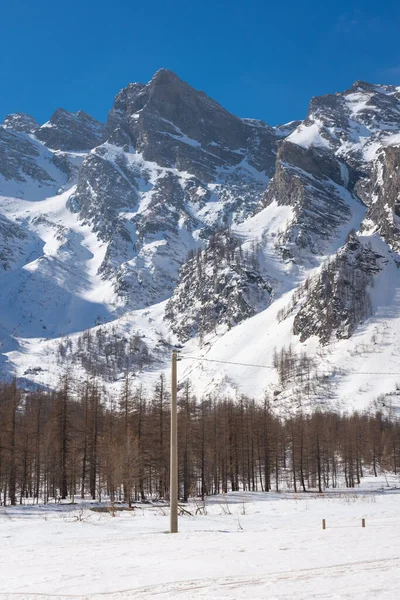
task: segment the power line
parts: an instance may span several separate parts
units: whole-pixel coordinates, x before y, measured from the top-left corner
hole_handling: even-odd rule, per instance
[[[179,355],[179,360],[184,360],[188,359],[193,360],[202,361],[240,366],[259,368],[270,369],[275,370],[276,368],[272,366],[255,364],[253,363],[244,363],[231,361],[227,361],[216,359],[212,359],[200,357],[190,356],[183,356]],[[366,372],[358,371],[351,371],[342,374],[351,375],[393,375],[400,376],[400,372],[391,371],[389,372],[382,371],[378,372],[370,371]],[[332,375],[337,374],[341,374],[340,371],[336,372],[321,371],[317,371],[318,374]]]
[[[183,359],[190,359],[194,360],[212,362],[226,364],[244,366],[254,367],[258,368],[275,369],[273,366],[261,365],[247,363],[243,363],[213,359],[209,359],[200,357],[185,356],[181,356],[178,358]]]

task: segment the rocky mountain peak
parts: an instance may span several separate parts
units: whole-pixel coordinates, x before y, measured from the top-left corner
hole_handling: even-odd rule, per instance
[[[217,171],[240,163],[244,158],[259,171],[265,171],[268,175],[272,174],[276,139],[281,135],[259,121],[241,119],[233,115],[201,91],[197,90],[182,80],[174,72],[161,68],[146,85],[138,83],[130,84],[116,96],[113,108],[109,114],[105,131],[105,140],[127,149],[132,146],[147,159],[165,167],[174,167],[193,174],[204,181],[211,181],[216,178]]]
[[[113,109],[110,114],[111,119],[115,116],[115,112],[123,112],[125,117],[129,119],[136,115],[136,120],[148,116],[148,122],[150,116],[170,122],[192,138],[198,141],[206,141],[206,130],[218,123],[218,116],[227,119],[238,127],[241,123],[240,119],[232,115],[204,93],[195,89],[181,79],[174,73],[166,69],[158,70],[151,80],[145,85],[138,83],[130,84],[117,95]]]
[[[356,80],[349,89],[348,92],[362,91],[371,92],[375,92],[379,86],[376,85],[362,80]]]
[[[162,68],[157,70],[150,82],[150,84],[157,85],[179,85],[183,84],[188,85],[183,80],[179,78],[177,74],[170,70],[166,68]]]
[[[314,97],[311,99],[306,122],[316,118],[321,118],[325,126],[343,126],[347,129],[351,126],[349,119],[360,122],[366,121],[372,128],[371,133],[381,127],[382,122],[389,119],[397,126],[399,122],[399,110],[400,88],[395,86],[374,84],[362,81],[356,81],[351,87],[343,92]],[[382,110],[381,114],[376,114],[374,122],[370,120],[371,110],[377,112],[377,109]]]
[[[145,109],[148,111],[164,113],[167,107],[163,105],[174,103],[178,97],[191,92],[197,92],[183,81],[174,73],[166,69],[161,69],[155,73],[153,77],[147,84],[135,83],[130,83],[117,94],[110,117],[113,117],[115,112],[120,112],[129,117]]]
[[[33,117],[27,114],[23,113],[8,114],[0,125],[6,129],[9,129],[13,131],[24,133],[31,133],[40,127]]]
[[[311,99],[308,110],[307,121],[313,117],[323,116],[324,122],[328,122],[330,117],[334,116],[337,120],[337,113],[342,110],[343,105],[342,102],[342,96],[339,94],[328,94],[321,96],[316,96]]]
[[[306,120],[296,128],[287,140],[305,148],[318,147],[329,153],[334,153],[359,173],[367,173],[370,169],[371,161],[374,159],[377,147],[385,140],[384,145],[391,143],[389,137],[400,132],[400,89],[394,86],[378,85],[357,81],[347,90],[341,93],[331,94],[312,98]]]
[[[50,148],[57,150],[70,151],[80,151],[89,150],[99,144],[101,141],[104,125],[82,111],[75,113],[69,112],[59,107],[53,114],[48,122],[41,126],[36,132],[36,137],[43,142]]]
[[[395,94],[400,92],[400,88],[394,85],[376,84],[360,80],[356,80],[349,89],[342,93],[337,93],[337,95],[344,95],[356,92],[363,92],[375,94],[377,93],[386,94]]]

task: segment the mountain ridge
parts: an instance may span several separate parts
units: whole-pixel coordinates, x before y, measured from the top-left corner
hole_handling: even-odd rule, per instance
[[[117,371],[107,370],[107,385],[117,388],[123,376],[122,364],[133,365],[137,376],[150,384],[167,369],[171,347],[184,341],[187,353],[232,362],[247,362],[235,339],[238,334],[255,364],[260,349],[271,366],[273,349],[291,346],[331,371],[333,395],[351,406],[369,402],[379,395],[372,382],[351,401],[351,374],[337,376],[343,353],[351,352],[356,338],[388,323],[398,319],[397,303],[398,219],[400,135],[400,88],[357,81],[346,91],[311,99],[306,120],[272,128],[258,120],[238,118],[167,69],[160,69],[147,84],[131,83],[118,93],[104,125],[81,111],[74,114],[59,108],[43,126],[27,114],[8,115],[0,126],[0,259],[3,267],[1,297],[4,312],[2,319],[2,374],[16,374],[24,384],[54,385],[68,362],[84,377],[86,367],[76,367],[75,351],[62,361],[57,349],[68,336],[77,341],[85,330],[118,337],[141,336],[148,357],[143,364],[125,354],[115,361]],[[231,369],[189,360],[184,365],[183,376],[195,377],[198,394],[219,390],[230,395],[238,391],[259,397],[277,391],[278,379],[273,369],[261,375],[240,376]],[[359,284],[342,286],[347,276],[362,278],[375,253],[380,256],[379,276],[362,280],[367,310],[355,310]],[[314,298],[294,303],[289,314],[286,307],[309,280]],[[393,361],[399,341],[394,331],[388,350],[381,348],[386,361]],[[297,380],[279,392],[290,400],[302,387]],[[334,344],[337,357],[331,361],[324,348]],[[386,296],[373,289],[374,280],[388,289]],[[393,391],[393,381],[384,383],[386,393]],[[332,308],[326,284],[332,288]],[[251,391],[246,386],[250,380],[256,382]]]

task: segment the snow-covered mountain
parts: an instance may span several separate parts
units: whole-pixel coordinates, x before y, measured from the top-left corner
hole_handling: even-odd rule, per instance
[[[93,372],[113,389],[118,387],[126,369],[150,385],[169,367],[171,347],[183,344],[180,378],[190,377],[198,394],[220,391],[262,397],[266,391],[289,407],[298,396],[348,407],[363,407],[382,394],[397,396],[396,375],[376,376],[374,372],[395,372],[400,345],[399,266],[400,138],[400,88],[357,82],[346,92],[311,99],[307,119],[274,128],[255,120],[235,117],[201,91],[197,91],[164,68],[145,85],[134,82],[118,93],[104,125],[79,110],[75,115],[59,108],[43,126],[26,114],[8,115],[0,127],[0,326],[3,375],[16,374],[24,384],[54,385],[67,366],[78,380]],[[228,363],[257,364],[263,368]]]

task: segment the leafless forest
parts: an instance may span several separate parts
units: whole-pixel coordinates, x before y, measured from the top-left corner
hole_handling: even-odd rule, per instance
[[[109,499],[129,503],[151,499],[169,499],[169,392],[162,377],[152,391],[133,385],[127,376],[121,396],[112,398],[103,392],[93,378],[77,392],[66,376],[57,391],[23,392],[14,382],[0,385],[0,500],[3,505],[90,497],[97,500]],[[202,497],[230,490],[277,491],[291,489],[295,491],[321,491],[341,485],[355,487],[365,472],[397,471],[400,463],[400,425],[389,409],[346,415],[320,409],[304,412],[298,407],[278,416],[272,397],[261,403],[242,396],[234,400],[215,396],[198,399],[192,393],[189,382],[179,391],[179,472],[180,498],[185,501],[192,496]]]

